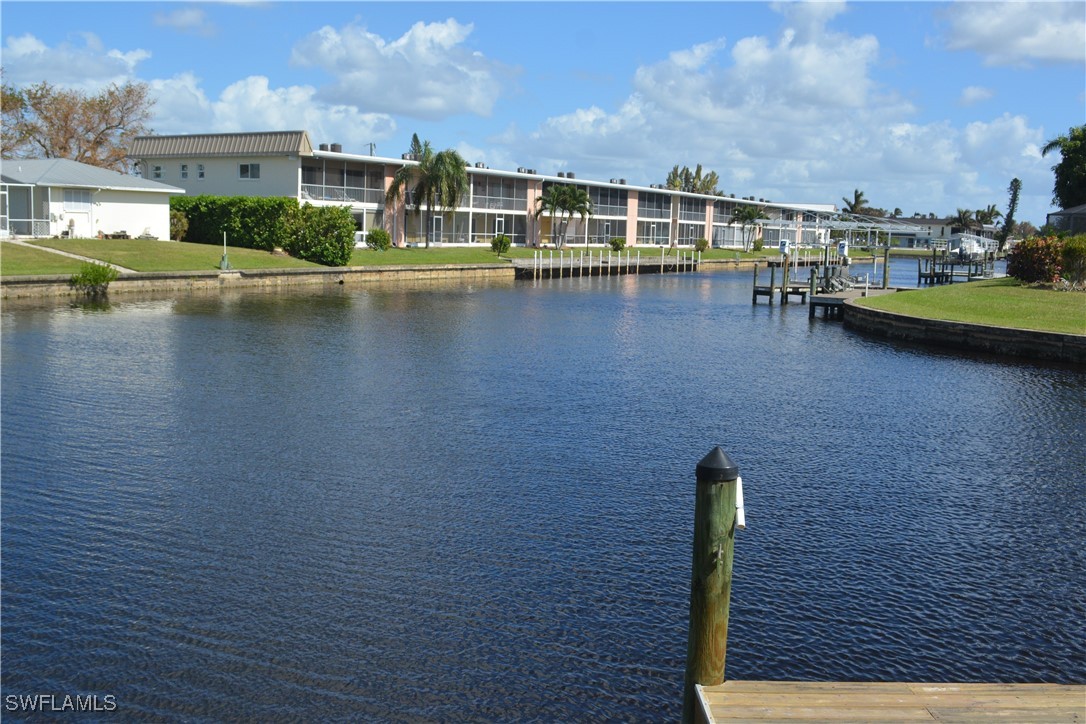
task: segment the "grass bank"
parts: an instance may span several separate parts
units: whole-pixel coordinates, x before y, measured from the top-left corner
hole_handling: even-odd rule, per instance
[[[1014,279],[1002,278],[908,291],[860,300],[862,306],[923,318],[1053,332],[1086,335],[1086,294],[1024,286]]]
[[[12,244],[3,244],[0,256],[0,276],[63,274],[78,271],[80,262],[43,250],[49,248],[76,254],[138,271],[171,272],[202,271],[218,269],[223,247],[216,245],[131,239],[39,239],[27,241],[43,248],[41,252]],[[487,247],[436,247],[429,248],[395,248],[382,252],[365,249],[354,249],[349,266],[482,264],[507,263],[510,258],[531,258],[536,249],[515,247],[500,258]],[[244,270],[309,267],[316,268],[320,265],[262,251],[228,246],[227,251],[231,267]],[[747,253],[726,249],[710,249],[701,254],[704,260],[727,260],[778,259],[777,250]],[[630,247],[632,256],[652,257],[660,255],[660,246]],[[579,255],[585,250],[580,245],[565,248],[564,253]],[[544,254],[558,256],[558,252],[544,249]],[[598,256],[602,249],[593,246],[591,252]],[[675,257],[680,251],[670,250]]]
[[[40,239],[30,242],[38,245],[80,255],[119,265],[136,271],[153,272],[170,272],[212,270],[219,267],[223,250],[221,246],[191,243],[128,239]],[[317,268],[321,265],[259,250],[227,247],[228,258],[232,267],[238,269],[261,269],[306,267]],[[5,260],[12,245],[5,245],[3,256]],[[4,276],[9,274],[5,262],[3,270]],[[48,273],[44,272],[23,272],[28,273]]]
[[[57,275],[78,273],[83,262],[40,249],[30,248],[14,244],[6,243],[0,246],[0,276],[46,275]]]

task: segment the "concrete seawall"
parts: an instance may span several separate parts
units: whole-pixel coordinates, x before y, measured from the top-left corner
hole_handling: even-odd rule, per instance
[[[883,338],[923,343],[952,348],[1064,362],[1086,366],[1086,335],[1080,335],[1000,327],[978,324],[922,318],[863,307],[852,300],[845,302],[844,325],[852,329]]]
[[[445,279],[514,279],[515,271],[511,264],[398,265],[318,269],[283,269],[267,270],[123,273],[108,288],[110,295],[138,292],[202,291],[242,288],[274,288],[279,287],[354,284],[394,281],[411,281]],[[7,299],[81,296],[69,283],[70,275],[10,277],[0,280],[0,297]]]

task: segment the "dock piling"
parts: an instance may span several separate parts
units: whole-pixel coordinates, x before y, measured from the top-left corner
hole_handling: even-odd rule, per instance
[[[688,645],[684,690],[683,723],[694,722],[698,706],[695,686],[719,685],[724,679],[733,554],[737,512],[738,467],[718,445],[696,465],[696,483]]]

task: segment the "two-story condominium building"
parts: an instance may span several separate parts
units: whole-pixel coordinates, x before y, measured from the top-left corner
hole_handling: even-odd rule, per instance
[[[552,220],[548,213],[536,218],[537,199],[553,184],[574,184],[586,189],[594,210],[587,220],[576,218],[568,225],[566,243],[601,244],[619,236],[632,245],[691,245],[703,237],[716,246],[743,246],[742,230],[732,219],[736,207],[756,204],[768,218],[760,222],[757,233],[770,245],[781,241],[813,243],[821,236],[813,221],[818,213],[833,211],[833,205],[775,203],[760,199],[686,193],[655,185],[646,187],[630,185],[621,177],[605,181],[579,180],[572,171],[547,175],[522,166],[514,171],[493,170],[480,163],[466,166],[470,188],[452,214],[431,214],[431,240],[447,244],[488,243],[496,234],[506,234],[517,245],[539,246],[550,240]],[[286,196],[317,205],[349,205],[361,232],[381,226],[390,232],[396,245],[424,242],[426,215],[414,213],[414,200],[408,195],[393,204],[385,199],[396,170],[418,162],[407,154],[394,158],[344,152],[338,143],[313,145],[306,130],[256,133],[144,136],[135,139],[129,155],[137,161],[144,177],[182,188],[190,195]]]

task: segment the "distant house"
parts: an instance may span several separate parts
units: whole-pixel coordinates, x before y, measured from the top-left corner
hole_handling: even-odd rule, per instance
[[[1049,213],[1046,220],[1047,224],[1051,225],[1061,230],[1069,232],[1073,234],[1086,233],[1086,204],[1055,212]]]
[[[913,228],[915,231],[903,233],[899,236],[898,231],[894,233],[895,240],[901,239],[898,243],[902,247],[921,248],[950,249],[958,248],[963,237],[970,239],[993,251],[996,245],[995,240],[999,227],[995,225],[986,225],[979,229],[975,227],[967,229],[961,227],[955,217],[943,218],[906,217],[895,220],[900,224]]]
[[[169,195],[185,193],[183,189],[66,159],[13,159],[4,161],[0,171],[0,239],[13,236],[32,237],[65,236],[83,238],[114,234],[161,239],[169,239]]]

